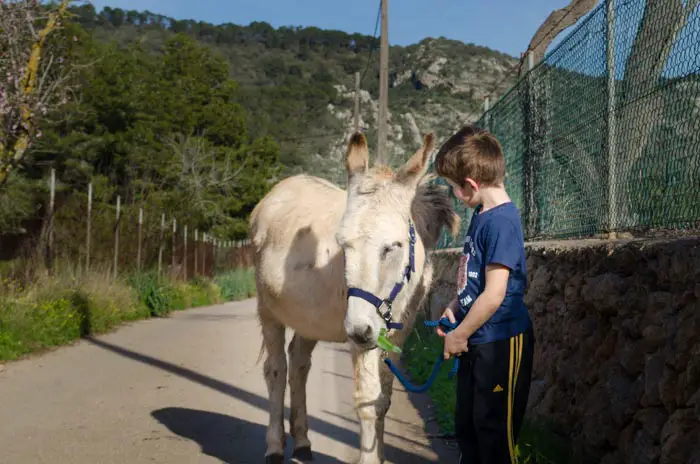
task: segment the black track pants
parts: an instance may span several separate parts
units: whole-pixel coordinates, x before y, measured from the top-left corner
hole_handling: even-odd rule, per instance
[[[516,464],[515,447],[527,405],[531,379],[535,339],[531,330],[510,338],[480,345],[470,345],[468,352],[461,355],[458,375],[457,398],[455,417],[455,427],[461,453],[460,464]]]

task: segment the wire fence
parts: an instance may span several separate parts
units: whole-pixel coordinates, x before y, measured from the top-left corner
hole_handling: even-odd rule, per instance
[[[74,191],[57,202],[55,191],[56,182],[54,169],[49,182],[49,198],[46,207],[36,219],[41,228],[32,240],[24,240],[20,246],[5,235],[3,247],[21,246],[11,254],[15,257],[3,271],[9,277],[31,280],[38,270],[46,270],[50,274],[68,274],[76,276],[91,272],[107,272],[112,279],[135,272],[155,270],[173,279],[188,280],[198,277],[212,277],[225,270],[253,267],[252,248],[248,240],[241,241],[223,240],[189,226],[185,219],[170,216],[159,208],[148,204],[123,204],[119,196],[114,197],[111,191],[101,192],[90,184],[85,192]]]
[[[608,0],[600,3],[538,64],[530,69],[476,124],[493,132],[503,146],[507,166],[506,189],[521,211],[526,239],[589,237],[609,232],[692,229],[700,228],[700,6],[698,0],[659,2],[640,0]],[[472,212],[464,211],[461,233],[455,240],[443,236],[441,247],[460,246]]]

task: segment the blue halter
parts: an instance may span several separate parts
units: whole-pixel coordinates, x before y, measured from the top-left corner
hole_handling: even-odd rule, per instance
[[[415,270],[415,250],[416,236],[414,224],[409,218],[409,262],[405,269],[401,282],[395,284],[389,296],[385,299],[381,299],[372,293],[359,288],[353,287],[348,288],[347,298],[354,297],[360,298],[373,305],[379,315],[385,322],[387,330],[395,329],[399,330],[403,328],[403,323],[392,322],[392,305],[398,295],[403,288],[406,282],[410,282],[411,275]],[[385,306],[386,310],[382,311]]]

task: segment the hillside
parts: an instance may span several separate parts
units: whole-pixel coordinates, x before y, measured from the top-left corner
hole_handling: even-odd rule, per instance
[[[279,142],[285,174],[306,171],[343,183],[342,158],[345,138],[352,125],[354,74],[358,70],[363,76],[361,98],[361,125],[367,134],[371,147],[375,144],[379,71],[378,39],[368,36],[311,28],[273,27],[260,21],[246,26],[230,24],[215,25],[192,21],[179,21],[152,13],[105,8],[99,13],[89,6],[78,9],[80,24],[102,41],[115,41],[123,45],[137,42],[154,52],[160,52],[166,40],[175,33],[185,32],[226,58],[230,64],[230,76],[239,84],[238,97],[248,116],[247,124],[252,138],[270,135]],[[399,162],[416,149],[423,133],[433,130],[441,139],[453,128],[480,115],[484,96],[492,92],[495,85],[500,83],[495,92],[498,96],[513,84],[513,78],[504,78],[516,59],[487,48],[441,38],[428,38],[409,47],[392,46],[390,52],[390,86],[389,145],[393,163]]]

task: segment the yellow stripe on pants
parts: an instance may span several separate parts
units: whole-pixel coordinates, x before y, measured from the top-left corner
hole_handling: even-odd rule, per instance
[[[510,343],[509,368],[508,399],[508,410],[507,421],[509,449],[511,460],[511,464],[517,463],[517,457],[515,454],[515,443],[513,431],[513,424],[514,396],[521,363],[522,352],[524,340],[523,333],[511,338]]]
[[[512,429],[513,391],[513,376],[514,364],[515,342],[515,338],[511,336],[510,340],[509,369],[508,392],[507,428],[509,451],[512,464],[516,463],[515,456]]]

